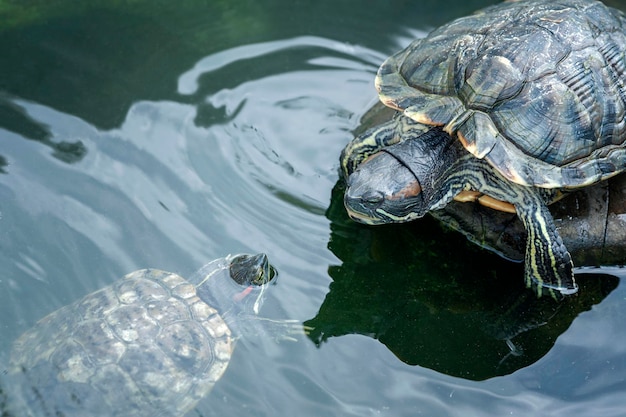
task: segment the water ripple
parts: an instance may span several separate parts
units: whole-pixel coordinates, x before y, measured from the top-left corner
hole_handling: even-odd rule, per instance
[[[266,251],[280,272],[279,284],[272,288],[266,311],[270,316],[302,319],[314,316],[328,292],[330,269],[341,262],[328,248],[331,237],[330,222],[325,215],[337,177],[338,156],[363,114],[376,100],[372,77],[383,55],[365,48],[327,39],[307,36],[237,47],[204,57],[178,77],[177,93],[181,100],[138,100],[131,106],[121,126],[103,131],[79,118],[44,105],[15,98],[3,98],[46,134],[46,144],[3,129],[3,156],[8,162],[0,179],[1,208],[0,311],[4,339],[0,343],[1,358],[12,339],[45,314],[137,268],[157,267],[189,274],[206,261],[228,253]],[[620,339],[624,294],[623,284],[600,305],[579,317],[544,359],[511,375],[475,382],[401,362],[386,346],[372,338],[354,335],[331,338],[319,348],[305,339],[293,345],[264,345],[262,360],[255,346],[241,344],[224,379],[198,409],[200,415],[289,415],[396,416],[401,415],[492,416],[515,415],[615,415],[624,401],[624,340]],[[54,156],[51,144],[80,142],[86,151],[78,159],[64,160]]]

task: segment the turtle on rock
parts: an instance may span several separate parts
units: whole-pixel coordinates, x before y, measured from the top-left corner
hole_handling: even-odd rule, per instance
[[[416,162],[440,152],[437,156],[452,165],[462,150],[460,145],[450,146],[454,139],[438,128],[432,128],[424,133],[421,140],[406,141],[386,147],[360,164],[349,180],[348,194],[353,198],[346,203],[353,216],[376,217],[375,212],[363,213],[367,206],[363,199],[369,195],[383,195],[383,200],[377,206],[376,211],[387,213],[387,217],[405,218],[411,215],[412,206],[420,206],[423,196],[433,191],[428,189],[422,191],[419,184],[427,184],[432,173],[427,165]],[[624,233],[626,226],[626,174],[623,173],[608,180],[567,193],[563,199],[549,206],[559,232],[577,267],[577,272],[592,271],[598,266],[622,266],[626,264],[626,237]],[[460,232],[473,242],[512,261],[523,261],[526,241],[526,231],[514,212],[509,210],[492,211],[494,201],[485,195],[467,193],[466,198],[479,204],[465,204],[468,199],[459,199],[448,204],[439,210],[433,210],[428,213],[448,227]]]
[[[182,416],[208,393],[227,368],[234,347],[235,337],[254,331],[260,321],[257,316],[268,284],[276,275],[265,254],[230,256],[212,261],[203,267],[187,280],[176,274],[154,269],[146,269],[132,272],[118,281],[48,315],[18,338],[13,344],[8,372],[10,409],[22,416]],[[302,325],[293,321],[271,322],[281,327],[280,332],[304,332]]]
[[[547,206],[569,190],[591,185],[623,172],[626,166],[626,18],[622,12],[592,0],[521,0],[504,2],[442,26],[386,60],[379,69],[375,82],[381,102],[399,112],[389,121],[367,131],[348,144],[341,154],[341,166],[349,187],[345,194],[345,207],[355,220],[370,224],[408,221],[444,206],[453,199],[464,200],[480,198],[482,203],[501,210],[514,211],[523,223],[528,235],[525,254],[525,281],[540,294],[547,292],[556,297],[577,292],[571,257],[559,234]],[[407,158],[407,150],[401,151],[399,160],[409,168],[419,166],[423,181],[401,193],[421,196],[400,214],[387,212],[380,206],[386,198],[378,191],[349,186],[357,179],[350,178],[361,162],[394,144],[414,140],[425,141],[415,158]]]

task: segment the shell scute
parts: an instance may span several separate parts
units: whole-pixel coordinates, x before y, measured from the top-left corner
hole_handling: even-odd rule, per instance
[[[135,403],[127,405],[126,410],[131,416],[139,413],[142,408],[150,406],[140,392],[139,389],[129,374],[123,371],[118,364],[108,364],[98,368],[98,371],[89,381],[91,387],[93,387],[93,392],[100,394],[100,405],[108,398],[122,398],[126,396],[137,399]]]
[[[176,274],[163,272],[158,279],[165,287],[171,290],[177,286],[183,284],[187,284],[185,283],[189,282],[182,277]]]
[[[106,317],[106,321],[117,337],[127,343],[131,343],[140,339],[145,340],[152,340],[159,334],[159,323],[150,317],[143,305],[124,305],[112,311]]]
[[[139,300],[159,299],[167,297],[168,293],[151,275],[160,271],[148,270],[144,270],[142,275],[127,277],[114,284],[115,291],[120,301],[125,304],[132,304]]]
[[[420,123],[443,127],[446,131],[459,137],[467,150],[479,158],[484,158],[511,181],[543,187],[581,187],[607,178],[625,170],[626,147],[626,20],[623,14],[600,3],[584,0],[509,2],[487,8],[473,16],[462,18],[441,27],[388,59],[380,68],[376,82],[381,101]],[[600,161],[601,149],[612,145],[610,161]],[[492,120],[490,124],[481,119],[483,114]],[[498,135],[488,130],[495,126]]]
[[[139,389],[142,392],[150,396],[155,401],[160,401],[171,396],[170,389],[172,382],[186,378],[184,371],[175,366],[171,359],[155,345],[151,344],[146,346],[134,345],[130,345],[125,354],[120,360],[118,364],[121,371],[129,375],[133,382]]]
[[[99,320],[88,320],[81,323],[74,328],[73,335],[71,340],[76,343],[82,348],[79,354],[87,358],[95,366],[99,366],[109,363],[116,363],[124,353],[125,349],[125,345],[107,324]],[[61,350],[57,348],[57,351]]]
[[[206,331],[202,325],[194,321],[189,320],[187,321],[176,322],[164,327],[156,340],[157,344],[166,355],[175,363],[178,368],[186,370],[193,375],[198,375],[203,373],[211,366],[214,361],[213,352],[206,347],[216,342],[212,338]]]
[[[495,55],[485,55],[477,63],[475,60],[476,67],[467,67],[465,82],[458,92],[460,98],[466,108],[483,111],[487,111],[493,108],[496,103],[510,98],[518,94],[524,86],[526,80],[523,74],[513,64],[506,56]]]
[[[231,336],[230,330],[222,318],[217,315],[213,315],[206,320],[201,322],[205,328],[209,335],[213,338],[217,339]]]
[[[191,319],[188,305],[179,299],[174,297],[171,297],[166,300],[157,300],[146,303],[147,314],[153,319],[162,325],[164,325],[178,321]]]
[[[105,288],[92,293],[90,297],[86,297],[77,304],[76,313],[86,320],[92,319],[104,316],[116,308],[121,304],[115,291],[107,291]],[[61,328],[60,331],[64,331]]]
[[[75,341],[71,339],[62,344],[62,349],[58,349],[53,352],[48,360],[56,371],[58,381],[67,382],[69,381],[74,382],[86,383],[95,372],[93,364],[89,356],[84,354],[84,348]]]
[[[199,301],[190,305],[190,308],[192,315],[196,320],[203,321],[207,320],[210,317],[218,313],[216,309],[201,301]]]

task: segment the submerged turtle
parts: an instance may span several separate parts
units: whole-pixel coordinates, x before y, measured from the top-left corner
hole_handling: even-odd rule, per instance
[[[21,415],[104,416],[182,416],[207,394],[226,369],[232,354],[235,334],[254,324],[268,282],[273,279],[274,272],[264,254],[231,256],[210,262],[187,280],[176,274],[154,269],[145,269],[130,273],[118,281],[48,315],[18,338],[12,349],[8,376],[13,379],[11,397]]]
[[[423,132],[436,125],[449,135],[433,135],[452,138],[444,147],[430,142],[431,157],[411,163],[428,165],[428,183],[419,184],[421,199],[406,211],[406,216],[387,213],[378,207],[383,200],[381,194],[353,195],[354,188],[346,193],[346,206],[354,219],[370,224],[407,221],[444,206],[455,197],[471,192],[486,195],[485,202],[497,208],[516,212],[528,233],[525,255],[525,281],[541,295],[543,291],[571,294],[577,291],[571,258],[558,233],[546,205],[561,196],[560,190],[588,186],[624,171],[626,164],[626,33],[626,19],[621,12],[596,1],[582,0],[532,0],[502,3],[444,25],[386,60],[377,72],[376,85],[382,103],[401,112],[389,121],[353,140],[342,152],[341,163],[346,177],[367,157],[394,143],[411,140],[423,140]],[[454,158],[439,159],[451,149]]]

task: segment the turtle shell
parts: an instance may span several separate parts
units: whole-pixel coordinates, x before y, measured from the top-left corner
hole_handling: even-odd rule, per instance
[[[591,184],[623,171],[626,164],[626,124],[624,120],[626,109],[626,19],[621,12],[596,1],[580,0],[530,0],[499,4],[444,25],[386,60],[378,71],[376,85],[382,102],[421,123],[440,126],[460,140],[466,149],[478,158],[484,158],[507,178],[519,184],[546,187],[579,187]]]
[[[233,344],[228,326],[216,310],[198,297],[195,286],[178,275],[154,269],[146,269],[131,273],[120,280],[48,315],[17,339],[13,347],[9,373],[22,380],[13,385],[20,388],[18,396],[26,408],[35,415],[92,416],[181,416],[194,407],[199,400],[208,393],[226,369],[231,355]]]

